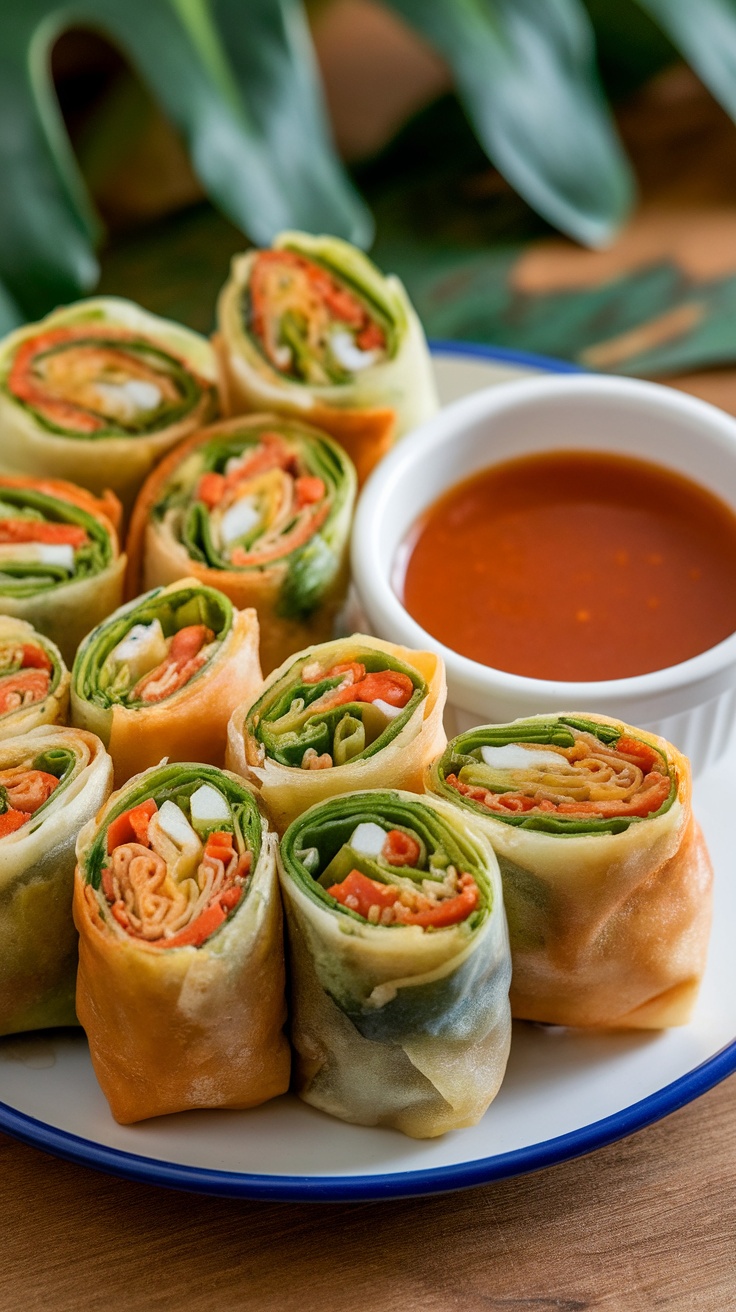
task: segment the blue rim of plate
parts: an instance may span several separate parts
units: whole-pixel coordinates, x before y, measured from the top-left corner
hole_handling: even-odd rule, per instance
[[[21,1141],[62,1158],[108,1174],[185,1191],[270,1201],[352,1202],[417,1196],[466,1188],[543,1169],[590,1152],[625,1137],[678,1110],[736,1072],[736,1039],[676,1080],[643,1099],[607,1117],[560,1136],[511,1151],[448,1166],[393,1173],[356,1176],[281,1176],[222,1171],[178,1164],[110,1148],[52,1126],[0,1102],[0,1129]],[[480,344],[432,340],[432,353],[469,357],[557,373],[582,372],[573,364],[523,352],[492,348]]]

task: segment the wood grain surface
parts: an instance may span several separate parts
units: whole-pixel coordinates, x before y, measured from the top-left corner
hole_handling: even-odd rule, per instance
[[[136,1310],[201,1312],[260,1311],[332,1312],[364,1308],[374,1312],[645,1312],[727,1312],[736,1307],[736,1080],[735,1076],[664,1121],[592,1155],[531,1175],[458,1193],[401,1201],[338,1205],[268,1204],[185,1194],[97,1174],[0,1136],[0,1214],[3,1218],[4,1253],[0,1267],[1,1312],[99,1312]]]

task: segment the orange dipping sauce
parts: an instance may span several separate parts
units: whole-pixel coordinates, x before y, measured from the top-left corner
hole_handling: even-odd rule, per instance
[[[452,650],[483,664],[523,676],[560,681],[594,681],[636,676],[684,661],[710,648],[736,631],[736,515],[718,497],[686,478],[649,462],[602,453],[560,451],[528,456],[498,464],[451,488],[416,522],[404,546],[405,573],[397,590],[406,608],[424,629]]]

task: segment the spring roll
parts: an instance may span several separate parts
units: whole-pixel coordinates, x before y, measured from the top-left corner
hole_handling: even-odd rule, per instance
[[[70,676],[58,647],[23,620],[0,615],[0,740],[18,736],[38,726],[65,723],[68,709]]]
[[[78,839],[73,911],[81,939],[76,1011],[88,1037],[95,1073],[117,1121],[127,1123],[182,1110],[207,1107],[248,1108],[284,1092],[289,1084],[290,1052],[283,1030],[286,1017],[282,917],[275,866],[276,838],[268,830],[251,792],[236,777],[203,764],[166,764],[140,774],[112,796],[101,814],[83,829]]]
[[[217,414],[216,367],[212,348],[205,338],[179,325],[154,316],[132,302],[117,298],[94,298],[58,309],[40,322],[24,326],[0,341],[0,427],[3,433],[0,467],[7,472],[67,479],[98,493],[113,485],[127,509],[148,472],[167,450]]]
[[[254,250],[235,258],[218,303],[219,332],[216,337],[224,409],[228,415],[263,409],[297,417],[330,433],[346,449],[356,467],[360,484],[396,439],[432,415],[438,405],[429,353],[422,327],[399,279],[385,276],[356,248],[337,238],[286,231],[276,238],[271,250]]]
[[[119,605],[123,598],[126,557],[120,553],[117,532],[120,515],[120,503],[111,491],[99,500],[83,489],[59,480],[0,477],[0,612],[27,621],[57,644],[69,666],[84,634]]]
[[[253,696],[262,684],[258,653],[258,621],[254,610],[237,612],[224,594],[191,578],[152,591],[118,609],[87,636],[79,648],[72,672],[72,723],[96,733],[106,745],[113,759],[116,787],[166,757],[176,762],[195,758],[220,767],[224,762],[228,721],[243,697]]]
[[[501,865],[513,958],[512,1010],[515,1017],[561,1025],[651,1029],[688,1022],[704,969],[711,915],[711,867],[703,836],[691,812],[690,762],[664,739],[600,715],[534,716],[504,725],[480,727],[456,737],[429,772],[429,787],[484,827]]]
[[[345,598],[348,582],[348,541],[356,487],[354,468],[344,453],[330,438],[305,426],[269,416],[254,416],[214,425],[191,438],[169,456],[149,478],[137,502],[130,531],[130,590],[136,592],[139,580],[146,589],[189,575],[223,591],[239,609],[255,606],[261,626],[261,662],[265,673],[310,640],[331,637],[334,619]]]
[[[302,1099],[338,1118],[358,1124],[390,1126],[419,1139],[476,1123],[496,1095],[505,1071],[510,1042],[509,984],[511,967],[498,864],[482,835],[453,807],[408,793],[377,790],[333,798],[310,809],[290,826],[282,840],[279,867],[287,919],[292,987],[292,1040],[296,1053],[296,1088]]]
[[[72,918],[74,847],[80,828],[94,815],[112,791],[112,764],[100,741],[89,733],[57,726],[39,726],[18,737],[0,742],[0,1035],[76,1023],[74,1000],[77,963],[77,937]]]
[[[365,635],[358,634],[310,648],[290,657],[273,673],[258,696],[235,711],[228,732],[227,766],[250,781],[259,791],[269,815],[280,834],[307,807],[340,793],[385,786],[422,793],[425,768],[447,743],[442,721],[446,692],[444,664],[434,653],[415,651]]]

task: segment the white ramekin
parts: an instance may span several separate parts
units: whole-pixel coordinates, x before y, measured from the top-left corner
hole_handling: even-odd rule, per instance
[[[642,676],[600,682],[556,682],[519,676],[481,665],[443,646],[409,615],[393,589],[402,541],[419,514],[450,486],[480,469],[516,456],[552,450],[608,451],[653,461],[690,477],[715,493],[736,512],[736,420],[711,405],[666,387],[638,380],[590,375],[572,375],[526,379],[493,386],[449,405],[399,443],[371,475],[360,498],[353,531],[352,568],[358,599],[374,634],[416,648],[429,648],[444,656],[448,678],[448,732],[456,733],[477,724],[507,721],[530,714],[572,710],[601,712],[663,735],[691,757],[695,773],[714,762],[728,747],[736,720],[736,634],[688,661]]]

